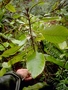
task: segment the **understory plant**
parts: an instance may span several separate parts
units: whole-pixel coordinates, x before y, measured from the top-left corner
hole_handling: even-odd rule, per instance
[[[16,11],[16,7],[20,7],[15,5],[14,4],[12,1],[8,0],[9,1],[5,3],[3,1],[0,6],[1,7],[0,12],[0,30],[1,28],[0,35],[0,69],[1,67],[0,73],[0,77],[8,71],[13,69],[14,70],[19,69],[17,68],[23,67],[27,68],[31,74],[33,78],[34,79],[41,75],[42,75],[39,79],[40,83],[41,82],[47,82],[42,84],[44,85],[39,84],[41,86],[49,84],[50,86],[51,82],[53,86],[52,90],[55,88],[56,90],[60,90],[62,89],[66,90],[68,89],[67,84],[68,84],[67,82],[68,80],[66,79],[68,76],[67,77],[68,65],[68,60],[67,62],[68,56],[68,29],[67,27],[68,13],[65,8],[61,7],[59,11],[57,3],[56,2],[56,6],[54,6],[52,12],[46,15],[46,13],[44,16],[38,15],[34,15],[32,11],[33,9],[34,11],[34,7],[38,5],[40,5],[46,3],[41,1],[41,0],[36,2],[32,1],[28,2],[30,3],[24,1],[22,2],[26,5],[23,6],[23,10],[21,13],[20,8],[17,10]],[[65,5],[64,1],[59,4],[64,5]],[[38,87],[37,90],[39,89]],[[19,13],[20,11],[20,15]],[[3,5],[4,4],[4,7]]]

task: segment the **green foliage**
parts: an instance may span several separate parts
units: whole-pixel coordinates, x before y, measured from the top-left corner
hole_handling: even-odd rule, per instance
[[[46,30],[42,31],[42,32],[46,40],[47,40],[53,43],[60,43],[66,40],[68,36],[68,29],[65,28],[65,27],[58,25],[53,25],[55,26],[51,26],[44,29]]]
[[[15,56],[11,59],[10,60],[9,62],[8,60],[8,65],[12,65],[20,61],[24,61],[23,60],[24,53],[22,53],[18,54],[17,56]]]
[[[0,72],[0,76],[2,76],[6,73],[6,69],[4,68],[2,68]]]
[[[9,4],[6,5],[6,9],[7,9],[11,12],[16,12],[16,11],[13,5]]]
[[[43,82],[44,83],[39,83],[41,82],[38,83],[31,86],[25,87],[21,90],[38,90],[45,86],[47,86],[47,84]]]
[[[68,47],[68,12],[66,7],[67,5],[67,1],[63,0],[58,1],[56,0],[39,0],[28,0],[18,0],[10,2],[12,0],[2,0],[0,4],[1,9],[0,10],[0,62],[1,66],[0,75],[1,76],[11,69],[12,69],[12,66],[21,61],[26,63],[25,66],[31,73],[32,77],[35,78],[39,76],[41,74],[43,74],[43,76],[41,79],[43,82],[42,78],[44,77],[45,81],[51,81],[48,79],[57,79],[59,83],[56,82],[55,88],[58,90],[67,90],[68,88],[66,85],[68,80],[66,78],[67,76],[65,70],[68,70],[68,53],[67,55]],[[39,84],[41,85],[25,87],[23,90],[33,90],[31,89],[37,90],[43,86],[43,85]],[[54,67],[53,72],[56,67],[56,74],[55,72],[53,73],[50,72],[48,68],[50,68],[51,71],[53,67]],[[56,65],[51,67],[49,66],[52,65],[54,64]],[[54,74],[56,78],[52,77],[53,74]],[[58,68],[57,70],[56,66],[57,64]],[[53,81],[52,83],[54,84]]]
[[[27,67],[30,72],[31,72],[33,78],[36,78],[40,73],[41,75],[42,70],[43,71],[45,64],[45,59],[43,54],[41,53],[35,52],[37,53],[34,53],[28,57],[27,62]]]
[[[0,22],[1,24],[1,20],[3,19],[4,12],[5,14],[5,9],[0,9]]]
[[[50,56],[46,56],[46,60],[54,63],[62,67],[64,66],[64,60],[59,60],[54,58]]]
[[[18,51],[20,48],[20,46],[15,46],[5,51],[4,52],[2,55],[4,57],[9,57],[10,55],[14,55],[17,51],[18,53]]]
[[[66,80],[61,80],[59,84],[57,86],[56,90],[62,90],[60,89],[67,90],[68,90],[68,85],[67,87],[68,83],[68,78],[64,79]]]

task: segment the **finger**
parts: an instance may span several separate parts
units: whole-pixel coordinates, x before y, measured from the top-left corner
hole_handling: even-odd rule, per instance
[[[27,81],[33,79],[31,78],[33,77],[29,77],[24,79]]]
[[[31,77],[31,73],[29,72],[28,72],[26,77],[29,78],[27,77]]]

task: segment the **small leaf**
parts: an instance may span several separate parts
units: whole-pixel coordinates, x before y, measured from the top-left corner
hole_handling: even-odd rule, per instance
[[[0,51],[6,50],[4,49],[9,46],[9,43],[7,42],[0,44]]]
[[[20,14],[14,14],[13,17],[13,19],[16,19],[20,17]]]
[[[9,44],[8,42],[4,42],[3,44],[6,48],[7,46],[8,48]]]
[[[28,69],[31,73],[33,78],[37,77],[40,73],[41,74],[44,68],[45,64],[45,59],[43,54],[41,53],[35,52],[37,53],[33,53],[30,57],[29,55],[27,62],[27,67]]]
[[[19,40],[14,39],[10,40],[15,44],[18,44],[19,46],[23,45],[26,41],[28,39],[21,40],[23,41]]]
[[[66,41],[62,42],[64,43],[60,43],[58,44],[60,49],[64,49],[68,46],[67,45]]]
[[[4,46],[0,44],[0,51],[1,51],[5,50]]]
[[[7,62],[3,62],[2,65],[3,68],[10,68],[10,67]]]
[[[19,36],[19,40],[25,40],[26,38],[25,34],[23,34]]]
[[[11,41],[13,42],[11,43],[18,44],[22,41],[14,39],[13,39]]]
[[[39,33],[36,38],[36,41],[40,41],[45,39],[43,35],[40,33]]]
[[[11,12],[16,12],[15,7],[11,4],[7,4],[6,6],[6,10],[7,9]]]
[[[10,55],[14,55],[20,48],[20,46],[15,46],[9,49],[4,52],[3,52],[2,56],[5,57],[9,57]]]

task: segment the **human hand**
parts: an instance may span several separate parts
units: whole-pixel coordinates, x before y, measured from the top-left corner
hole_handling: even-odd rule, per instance
[[[31,80],[32,78],[30,72],[26,69],[18,69],[16,72],[17,74],[21,76],[21,78],[24,78],[24,80]]]

